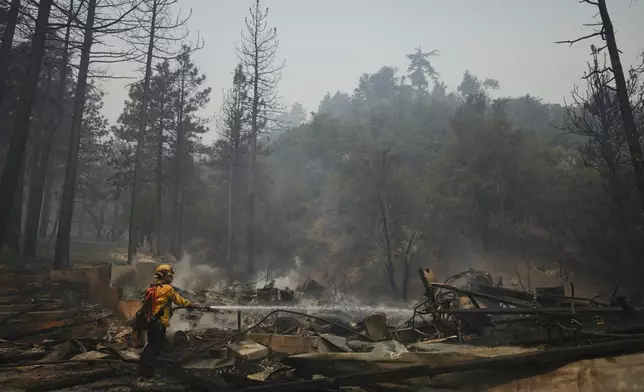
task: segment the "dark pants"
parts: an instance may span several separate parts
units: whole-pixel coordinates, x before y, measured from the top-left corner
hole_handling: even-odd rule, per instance
[[[155,376],[155,367],[158,357],[163,349],[165,342],[165,337],[166,329],[158,320],[154,319],[149,322],[147,330],[147,339],[148,341],[140,357],[138,373],[139,373],[139,377],[152,378]]]

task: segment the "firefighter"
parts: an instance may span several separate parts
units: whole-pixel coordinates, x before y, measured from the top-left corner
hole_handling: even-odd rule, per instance
[[[172,315],[172,304],[189,308],[198,308],[198,306],[180,296],[171,284],[173,280],[174,272],[170,264],[162,264],[157,267],[155,271],[156,282],[147,289],[145,298],[142,306],[137,315],[139,328],[144,328],[147,332],[147,344],[141,354],[139,362],[138,374],[140,383],[149,383],[154,382],[155,370],[157,359],[161,352],[165,343],[165,338],[166,330],[169,324],[169,320]]]

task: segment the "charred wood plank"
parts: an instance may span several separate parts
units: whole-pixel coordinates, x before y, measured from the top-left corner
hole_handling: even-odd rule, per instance
[[[136,364],[132,362],[124,362],[120,360],[110,359],[91,359],[77,360],[69,359],[67,360],[41,361],[30,362],[26,362],[10,364],[0,364],[0,369],[8,369],[29,366],[59,365],[66,364],[73,364],[93,366],[97,364],[112,364],[122,366],[132,366]]]
[[[0,318],[5,317],[0,322],[0,324],[7,323],[16,323],[41,321],[55,321],[77,318],[83,311],[65,310],[46,311],[34,310],[29,311],[11,312],[0,312]]]
[[[497,302],[501,302],[510,305],[520,307],[529,307],[532,305],[532,301],[523,300],[488,294],[462,288],[447,284],[437,283],[433,283],[432,286],[436,288],[439,288],[463,294],[493,301]]]
[[[0,320],[0,325],[5,323],[10,320],[14,319],[27,313],[37,310],[45,305],[44,301],[43,303],[38,303],[36,304],[21,310],[16,313],[11,314],[7,315]]]
[[[110,316],[104,316],[102,317],[70,323],[62,325],[30,331],[27,331],[12,333],[7,336],[2,337],[3,339],[8,340],[15,340],[41,334],[54,332],[62,329],[75,327],[89,324],[98,322]]]
[[[229,385],[204,378],[193,373],[179,366],[168,367],[166,371],[168,375],[181,381],[186,384],[203,391],[212,392],[229,392],[233,390]]]
[[[48,353],[44,351],[40,351],[38,352],[31,352],[3,355],[0,356],[0,365],[2,365],[14,362],[21,361],[37,360],[43,358]]]
[[[546,306],[559,306],[563,303],[570,303],[574,302],[576,306],[587,306],[590,304],[598,304],[595,300],[591,299],[572,296],[572,297],[565,296],[563,292],[563,287],[549,288],[537,288],[535,293],[508,288],[504,287],[490,286],[478,284],[472,284],[468,287],[474,291],[486,294],[508,298],[513,298],[519,300],[532,302],[534,299],[539,305]],[[552,294],[556,292],[558,294]]]
[[[29,311],[33,311],[37,304],[37,309],[41,311],[48,311],[59,310],[60,306],[54,302],[39,302],[36,304],[20,304],[0,305],[0,312],[16,312]]]
[[[114,368],[98,370],[81,374],[75,374],[71,376],[54,380],[49,380],[46,382],[32,384],[24,390],[27,392],[37,392],[57,390],[74,387],[80,385],[96,382],[113,377],[122,376],[123,372],[122,369],[114,367]]]
[[[359,386],[422,377],[431,377],[444,374],[476,370],[504,369],[523,366],[547,363],[562,364],[583,359],[596,358],[644,351],[644,338],[594,344],[575,347],[557,348],[539,352],[478,359],[443,365],[421,365],[341,376],[315,380],[285,382],[278,385],[265,385],[249,387],[242,390],[248,392],[292,392],[317,390],[323,388],[335,388],[351,386]]]

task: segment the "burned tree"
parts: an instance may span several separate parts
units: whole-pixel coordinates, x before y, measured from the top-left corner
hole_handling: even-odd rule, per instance
[[[12,209],[14,197],[18,186],[22,186],[20,180],[20,173],[23,169],[32,109],[38,84],[42,61],[44,55],[47,32],[47,26],[52,6],[54,0],[41,0],[38,9],[38,14],[32,39],[28,69],[21,89],[18,107],[15,118],[14,130],[11,135],[10,144],[0,184],[0,244],[4,244],[10,213]]]
[[[28,257],[35,257],[38,233],[38,227],[41,215],[41,208],[43,204],[43,196],[46,179],[50,164],[50,157],[54,135],[62,123],[67,109],[63,103],[66,97],[68,88],[68,81],[71,29],[76,13],[73,0],[69,4],[66,29],[60,53],[59,76],[56,96],[52,103],[57,108],[52,115],[51,122],[45,130],[41,147],[35,162],[36,170],[31,175],[26,215],[23,254]]]
[[[7,15],[7,19],[2,38],[2,45],[0,48],[0,108],[5,94],[5,86],[9,71],[9,65],[11,61],[11,51],[13,44],[16,27],[18,20],[18,16],[21,5],[21,0],[11,0],[11,1]]]
[[[168,137],[165,132],[174,125],[172,113],[172,104],[170,98],[175,95],[175,88],[174,84],[175,75],[170,68],[170,61],[164,61],[156,66],[156,75],[153,76],[151,89],[153,97],[150,104],[151,116],[151,122],[154,118],[154,124],[153,128],[156,128],[156,149],[155,153],[156,157],[155,177],[156,187],[156,209],[155,236],[156,242],[155,251],[157,255],[162,255],[163,216],[162,199],[165,180],[164,164],[165,158],[165,147]]]
[[[228,217],[227,228],[228,232],[227,237],[226,257],[225,264],[226,268],[230,269],[238,262],[235,246],[236,242],[235,235],[237,222],[235,211],[235,200],[238,188],[238,170],[242,133],[247,120],[247,109],[246,105],[247,101],[246,78],[240,63],[235,70],[233,81],[233,86],[227,93],[224,99],[224,104],[222,110],[222,122],[221,126],[228,145],[228,165]]]
[[[279,42],[276,28],[269,28],[267,22],[269,10],[260,8],[260,1],[256,0],[254,5],[250,9],[250,16],[245,19],[246,29],[242,36],[241,45],[238,49],[238,56],[245,71],[247,79],[250,120],[248,184],[248,202],[247,206],[248,216],[246,247],[246,265],[247,273],[253,274],[255,270],[255,256],[256,246],[255,242],[256,226],[255,218],[256,196],[255,175],[256,171],[257,143],[258,134],[264,129],[269,119],[269,114],[279,109],[277,89],[284,63],[277,63],[276,58]]]
[[[172,227],[172,252],[177,259],[182,258],[183,231],[184,187],[184,183],[188,168],[191,163],[191,145],[196,134],[206,131],[200,124],[200,120],[196,118],[195,113],[198,109],[203,108],[208,102],[211,89],[201,87],[207,78],[202,74],[189,56],[193,49],[184,45],[182,52],[176,59],[177,67],[175,71],[176,84],[176,129],[173,161],[174,165],[174,195],[173,199],[174,205],[174,219]]]
[[[171,34],[185,26],[190,17],[173,19],[171,13],[173,6],[177,4],[180,0],[144,0],[139,8],[134,14],[134,22],[138,28],[138,32],[125,38],[135,52],[134,60],[144,64],[144,74],[142,86],[142,102],[140,107],[138,123],[138,130],[131,197],[129,220],[128,263],[133,263],[135,258],[139,232],[139,227],[136,217],[136,211],[138,199],[142,184],[142,170],[141,165],[146,128],[148,124],[148,109],[150,97],[150,83],[152,75],[152,63],[154,59],[164,59],[175,58],[182,52],[171,49],[172,44],[187,38],[187,33],[180,37]]]
[[[97,12],[101,6],[98,0],[89,0],[85,8],[86,20],[82,23],[83,39],[81,47],[81,53],[73,105],[72,110],[72,121],[61,198],[54,263],[55,268],[67,268],[70,263],[69,256],[71,229],[77,190],[79,167],[79,155],[84,111],[86,103],[86,94],[88,87],[88,79],[90,75],[90,62],[112,62],[123,61],[125,55],[121,53],[112,54],[99,52],[92,52],[92,48],[100,35],[131,31],[130,27],[119,28],[115,26],[123,22],[123,19],[137,8],[138,4],[128,7],[128,3],[115,3],[107,1],[102,5],[109,9],[115,8],[120,10],[119,6],[125,5],[125,11],[112,19],[106,18],[101,20],[101,24],[95,24]]]
[[[87,13],[81,57],[72,113],[72,125],[61,202],[59,218],[59,225],[54,260],[54,268],[67,268],[70,264],[69,256],[70,236],[76,191],[79,152],[86,91],[91,49],[93,41],[94,24],[97,0],[88,0]]]
[[[633,170],[635,184],[638,191],[638,198],[640,206],[639,217],[644,211],[644,158],[642,148],[629,93],[629,88],[620,57],[620,52],[617,46],[614,28],[606,4],[606,0],[582,0],[582,2],[597,7],[601,22],[591,24],[599,29],[586,36],[573,40],[558,42],[572,44],[599,36],[604,42],[604,46],[598,47],[593,47],[593,56],[608,50],[611,66],[607,67],[592,69],[587,78],[595,78],[595,81],[600,82],[605,90],[613,91],[621,114],[621,125],[628,148],[629,162]],[[640,286],[639,278],[642,268],[639,257],[632,257],[630,276],[634,279],[631,286],[633,300],[639,302],[642,290]],[[604,74],[610,75],[608,77],[598,78],[594,75],[602,75]],[[593,105],[606,104],[608,103],[595,101]],[[604,151],[614,153],[610,149]]]
[[[408,289],[412,273],[411,272],[418,241],[421,235],[420,231],[412,229],[409,225],[405,225],[401,215],[392,217],[392,211],[395,215],[399,202],[390,201],[400,197],[389,197],[396,186],[391,178],[392,170],[390,163],[391,153],[389,147],[373,153],[373,157],[369,157],[365,167],[368,185],[370,189],[375,211],[374,227],[374,241],[378,249],[376,259],[383,264],[388,283],[395,298],[407,301],[409,293]],[[421,213],[417,215],[420,219],[424,218],[427,205],[426,202]],[[402,275],[399,282],[397,276],[402,269]]]
[[[610,59],[611,67],[594,70],[589,77],[596,73],[608,73],[612,75],[605,83],[607,87],[615,91],[620,110],[631,162],[635,176],[635,180],[638,191],[641,208],[644,212],[644,157],[630,100],[627,83],[620,57],[620,52],[617,46],[614,29],[606,4],[606,0],[581,0],[583,2],[597,7],[602,21],[595,24],[600,30],[586,36],[573,40],[557,42],[572,44],[595,37],[600,37],[605,42],[604,46],[592,49],[596,53],[600,53],[607,49]],[[614,83],[614,88],[608,84]]]
[[[563,130],[587,138],[580,148],[580,152],[586,166],[597,170],[601,178],[601,186],[612,202],[619,226],[617,230],[621,233],[621,250],[624,267],[628,268],[636,260],[637,248],[634,231],[638,225],[637,221],[629,211],[629,190],[630,162],[627,139],[624,130],[619,101],[616,93],[610,86],[612,77],[602,70],[606,68],[605,60],[600,65],[598,49],[593,44],[592,49],[593,62],[588,65],[588,70],[584,77],[588,86],[584,94],[575,89],[572,94],[573,103],[566,107],[566,114]]]
[[[394,245],[392,244],[389,212],[390,210],[386,189],[387,183],[387,162],[389,150],[381,150],[375,162],[366,166],[370,182],[373,188],[377,206],[379,220],[376,231],[376,242],[381,244],[382,252],[384,255],[384,265],[388,280],[392,290],[394,297],[399,298],[400,292],[396,278],[396,270],[394,262]]]

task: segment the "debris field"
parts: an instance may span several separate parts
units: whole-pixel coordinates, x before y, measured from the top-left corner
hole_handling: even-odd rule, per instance
[[[576,298],[574,286],[538,288],[531,292],[507,288],[486,272],[469,270],[440,282],[428,268],[418,271],[426,293],[412,306],[391,314],[366,307],[340,306],[334,292],[311,278],[295,289],[275,287],[274,282],[233,285],[218,291],[182,292],[184,296],[207,306],[201,310],[176,309],[154,385],[137,386],[136,367],[143,342],[135,340],[130,322],[138,305],[129,280],[128,294],[117,284],[120,266],[94,266],[66,271],[51,271],[45,260],[18,267],[0,267],[0,391],[413,391],[558,391],[643,390],[644,382],[644,311],[616,293],[608,297]],[[141,281],[133,284],[140,290],[152,264],[133,269]]]

